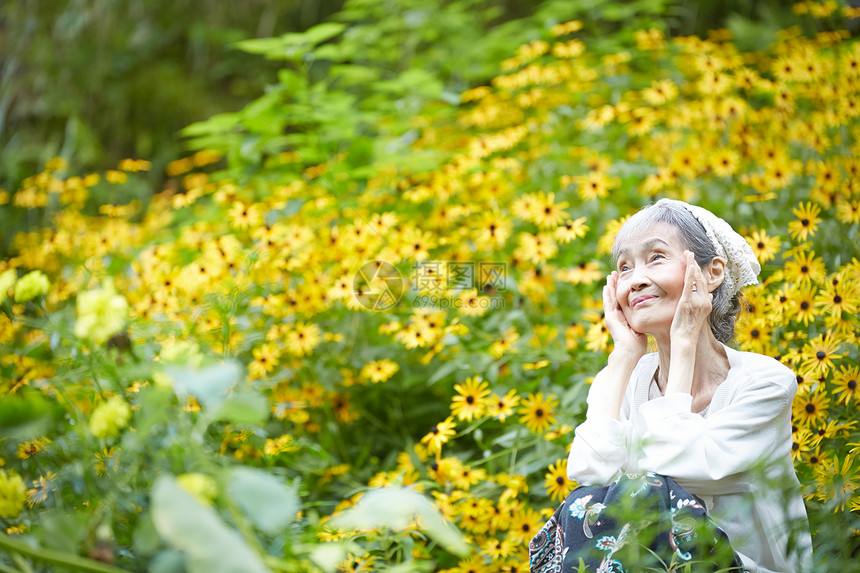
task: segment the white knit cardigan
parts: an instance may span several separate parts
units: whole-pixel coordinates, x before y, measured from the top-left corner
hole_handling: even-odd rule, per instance
[[[582,485],[606,485],[624,473],[650,471],[674,478],[680,485],[703,500],[713,521],[725,532],[749,571],[765,573],[792,573],[811,569],[811,540],[806,512],[791,457],[791,406],[797,386],[795,373],[775,359],[758,354],[738,351],[724,345],[730,367],[727,378],[717,388],[705,413],[691,413],[692,395],[677,393],[661,396],[653,379],[659,362],[656,352],[642,356],[630,379],[617,421],[591,405],[593,394],[606,370],[599,372],[589,392],[587,418],[576,429],[567,464],[568,477]]]

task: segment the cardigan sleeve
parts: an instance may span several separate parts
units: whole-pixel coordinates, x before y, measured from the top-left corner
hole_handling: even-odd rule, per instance
[[[627,461],[629,449],[629,440],[632,426],[629,420],[631,391],[635,374],[628,383],[620,414],[620,419],[616,420],[593,406],[594,398],[601,388],[601,382],[605,372],[605,368],[594,377],[587,399],[588,408],[585,421],[576,428],[567,463],[567,472],[568,478],[582,485],[605,485],[619,477]]]
[[[790,409],[796,386],[793,373],[783,365],[772,359],[760,357],[772,361],[761,368],[762,360],[749,371],[745,371],[736,391],[721,408],[704,418],[691,412],[692,397],[688,394],[671,394],[648,401],[638,408],[646,427],[639,445],[641,449],[637,454],[639,468],[682,480],[702,480],[716,482],[728,476],[752,469],[759,463],[771,458],[777,451],[784,455],[783,449],[790,446]]]

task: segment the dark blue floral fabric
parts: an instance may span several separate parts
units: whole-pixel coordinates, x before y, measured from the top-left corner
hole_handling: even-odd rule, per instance
[[[709,518],[701,502],[670,478],[652,473],[624,475],[608,486],[580,486],[569,495],[529,544],[531,573],[562,573],[586,571],[601,573],[627,573],[643,571],[675,571],[708,572],[743,571],[740,560],[733,550],[727,537]]]

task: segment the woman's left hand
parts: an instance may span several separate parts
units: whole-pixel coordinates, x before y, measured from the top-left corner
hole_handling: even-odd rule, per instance
[[[672,342],[672,347],[675,348],[677,342],[696,342],[702,327],[706,325],[712,309],[713,294],[709,292],[707,280],[702,270],[696,262],[692,252],[687,249],[684,253],[686,264],[684,286],[670,329],[670,338]]]

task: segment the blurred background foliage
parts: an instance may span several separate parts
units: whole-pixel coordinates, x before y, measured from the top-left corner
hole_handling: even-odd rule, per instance
[[[587,0],[530,2],[470,0],[427,2],[422,1],[254,0],[4,0],[0,12],[0,188],[15,189],[26,176],[40,170],[52,156],[68,159],[71,171],[106,169],[126,157],[148,158],[155,168],[150,171],[154,184],[163,181],[164,166],[182,152],[179,129],[220,112],[235,111],[264,91],[283,63],[251,56],[235,48],[235,42],[305,30],[332,17],[350,27],[342,45],[351,64],[372,65],[394,76],[406,69],[422,69],[423,80],[440,82],[448,93],[458,93],[489,80],[511,48],[538,37],[548,19],[583,18],[591,34],[612,44],[633,33],[632,23],[663,28],[673,35],[703,34],[709,29],[731,26],[740,47],[761,48],[774,40],[776,31],[795,20],[780,0],[707,2],[695,0],[633,0],[622,2]],[[317,66],[314,73],[326,74],[326,66]]]

